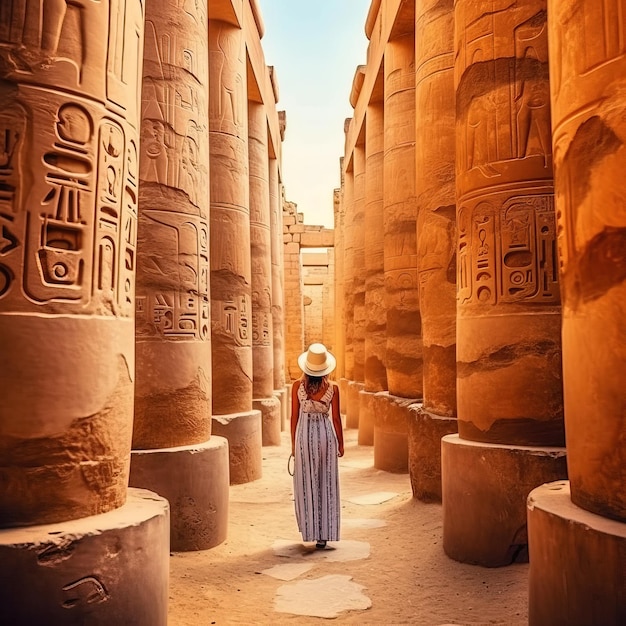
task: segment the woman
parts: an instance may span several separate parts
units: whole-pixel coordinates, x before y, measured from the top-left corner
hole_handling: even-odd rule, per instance
[[[338,541],[340,533],[340,507],[338,465],[337,458],[344,455],[343,433],[339,405],[339,390],[336,384],[328,380],[328,375],[335,369],[336,361],[323,344],[315,343],[297,359],[303,374],[301,378],[293,383],[292,392],[291,430],[292,452],[295,458],[294,473],[294,495],[296,519],[304,541],[315,541],[318,549],[325,549],[327,541]]]

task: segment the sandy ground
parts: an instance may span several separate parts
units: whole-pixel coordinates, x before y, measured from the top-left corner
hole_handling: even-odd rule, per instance
[[[290,448],[286,431],[281,446],[263,448],[263,478],[252,483],[231,487],[228,540],[208,551],[172,554],[171,562],[169,626],[297,624],[320,624],[325,618],[310,613],[336,613],[335,621],[347,624],[378,625],[414,624],[427,626],[504,624],[511,626],[527,625],[527,564],[491,569],[457,563],[445,556],[442,546],[442,506],[413,500],[408,475],[391,474],[373,468],[373,448],[358,445],[356,430],[346,430],[346,454],[340,461],[342,509],[342,540],[321,552],[302,542],[294,517],[291,481],[286,469]],[[349,602],[350,591],[357,592],[357,606],[370,608],[343,610],[335,606],[337,599]],[[273,572],[287,573],[293,580],[278,579]],[[294,594],[301,594],[285,604],[285,599]],[[376,503],[362,503],[361,497]]]

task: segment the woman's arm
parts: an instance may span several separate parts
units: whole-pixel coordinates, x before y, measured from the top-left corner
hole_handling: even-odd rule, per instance
[[[344,454],[344,450],[343,433],[340,409],[339,387],[335,383],[331,383],[334,387],[334,391],[331,403],[333,427],[334,427],[338,442],[338,456],[342,457]]]
[[[295,455],[295,437],[297,425],[299,417],[299,412],[300,404],[298,396],[298,390],[302,380],[297,380],[292,384],[291,403],[291,453]]]

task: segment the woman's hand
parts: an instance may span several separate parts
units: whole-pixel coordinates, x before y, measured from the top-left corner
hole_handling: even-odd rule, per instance
[[[344,456],[344,452],[343,448],[340,448],[338,452],[338,457],[342,457]]]

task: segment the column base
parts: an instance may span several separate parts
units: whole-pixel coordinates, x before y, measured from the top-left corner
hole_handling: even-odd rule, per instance
[[[340,413],[345,416],[347,414],[348,392],[349,379],[345,378],[340,378],[338,382],[340,393]]]
[[[457,433],[457,419],[453,417],[442,416],[426,411],[421,403],[416,403],[409,406],[408,435],[409,472],[413,495],[418,500],[429,503],[442,501],[441,464],[441,438],[449,434]]]
[[[626,560],[626,524],[599,516],[575,505],[571,502],[569,481],[558,481],[537,487],[529,495],[527,508],[530,561],[529,578],[529,626],[570,626],[574,624],[601,624],[605,626],[620,626],[626,623],[626,587],[624,583]]]
[[[279,400],[280,406],[280,432],[284,431],[286,428],[288,417],[287,394],[286,388],[281,389],[275,389],[273,392],[274,396]]]
[[[498,567],[528,560],[526,501],[531,490],[544,483],[566,478],[567,472],[565,448],[513,446],[475,442],[461,439],[458,435],[446,435],[441,441],[442,468],[443,547],[446,554],[457,561],[491,567]]]
[[[211,549],[227,539],[229,495],[229,476],[228,443],[224,437],[212,436],[207,442],[190,446],[148,450],[132,450],[131,457],[130,486],[150,489],[168,500],[171,508],[170,537],[171,550],[179,552]]]
[[[408,459],[408,423],[410,415],[409,407],[418,401],[414,398],[410,399],[392,395],[387,391],[375,393],[373,406],[375,414],[374,435],[374,467],[386,471],[396,473],[407,473],[409,468]]]
[[[351,428],[358,429],[359,427],[360,395],[359,397],[360,391],[364,390],[364,383],[349,381],[348,383],[346,413],[346,428]]]
[[[274,396],[264,398],[256,399],[252,400],[253,409],[260,411],[261,415],[262,431],[262,446],[277,446],[281,444],[281,428],[280,401]]]
[[[228,440],[230,481],[231,485],[251,482],[262,478],[262,433],[261,412],[257,410],[247,412],[219,415],[213,415],[212,424],[212,434],[224,437]]]
[[[359,392],[359,408],[358,431],[358,444],[365,446],[374,446],[374,430],[376,410],[374,399],[375,393],[363,390]]]
[[[30,626],[34,624],[109,626],[113,624],[135,624],[139,626],[167,626],[169,572],[169,508],[166,500],[147,490],[130,488],[124,505],[108,513],[52,524],[0,530],[0,601],[2,621],[13,626]]]

